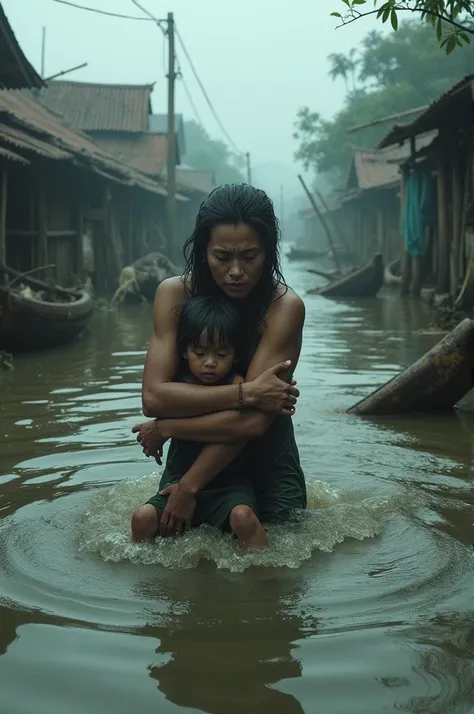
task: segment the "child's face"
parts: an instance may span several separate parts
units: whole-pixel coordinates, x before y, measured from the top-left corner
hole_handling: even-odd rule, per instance
[[[217,383],[226,377],[232,370],[235,360],[235,349],[230,347],[221,347],[209,344],[204,334],[200,340],[200,344],[195,347],[188,347],[184,356],[187,360],[191,372],[202,383],[208,385],[212,385]]]

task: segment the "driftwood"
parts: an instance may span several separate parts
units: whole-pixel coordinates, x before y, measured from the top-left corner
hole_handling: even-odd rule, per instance
[[[381,386],[349,409],[348,413],[366,416],[380,416],[400,414],[433,413],[450,411],[467,393],[474,386],[472,366],[474,354],[474,320],[466,319],[457,325],[455,329],[447,335],[427,353],[412,365]]]
[[[171,262],[166,256],[158,252],[154,252],[140,258],[130,265],[125,267],[121,272],[119,280],[119,286],[114,295],[111,303],[113,307],[128,302],[137,302],[142,301],[149,302],[153,302],[156,290],[160,283],[167,278],[179,275],[180,271],[178,267]]]
[[[50,269],[55,267],[55,263],[43,266],[34,268],[30,270],[26,271],[22,273],[17,277],[13,278],[10,282],[6,287],[11,288],[17,282],[34,273]]]

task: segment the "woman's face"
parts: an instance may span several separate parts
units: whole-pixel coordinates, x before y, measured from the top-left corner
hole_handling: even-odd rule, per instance
[[[235,299],[242,299],[248,296],[251,291],[261,278],[265,259],[265,254],[260,237],[254,228],[242,223],[235,226],[225,224],[217,225],[212,229],[206,253],[207,260],[213,279],[228,297]]]

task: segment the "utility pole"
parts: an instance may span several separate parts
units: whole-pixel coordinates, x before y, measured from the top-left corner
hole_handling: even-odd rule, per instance
[[[45,58],[46,36],[46,28],[47,27],[43,26],[42,31],[42,42],[41,63],[41,78],[44,79],[45,75]]]
[[[167,230],[166,232],[168,257],[172,259],[173,255],[173,251],[176,244],[176,148],[175,125],[175,52],[174,20],[173,13],[169,12],[167,16],[168,52],[168,112],[167,135]]]
[[[250,156],[250,152],[246,152],[245,156],[246,158],[247,179],[247,182],[250,186],[252,182],[251,169]]]

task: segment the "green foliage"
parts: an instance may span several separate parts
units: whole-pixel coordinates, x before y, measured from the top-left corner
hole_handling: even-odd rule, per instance
[[[224,142],[210,139],[204,129],[196,121],[187,121],[185,124],[186,152],[182,159],[184,163],[196,169],[214,172],[216,184],[243,181],[243,176],[241,172],[243,157],[235,157]]]
[[[432,101],[457,81],[474,71],[474,46],[468,46],[461,52],[455,52],[447,57],[439,48],[438,40],[427,25],[410,22],[402,25],[399,32],[387,35],[377,31],[370,32],[363,41],[358,56],[352,55],[347,59],[356,64],[355,82],[349,87],[343,74],[348,65],[338,55],[330,57],[330,75],[334,80],[341,78],[346,82],[347,94],[344,108],[333,119],[326,119],[306,107],[300,109],[297,116],[295,138],[300,142],[295,158],[302,162],[306,169],[311,168],[318,172],[338,171],[340,176],[347,172],[351,155],[351,146],[374,146],[390,128],[389,124],[377,125],[349,135],[346,130],[358,125],[369,123],[375,119],[422,106]]]
[[[398,30],[399,22],[399,14],[404,13],[415,13],[419,14],[421,21],[429,24],[434,28],[436,38],[440,46],[449,54],[457,47],[461,47],[470,43],[470,35],[474,34],[474,3],[470,0],[374,0],[373,10],[365,9],[369,4],[368,0],[339,0],[344,5],[343,12],[334,12],[330,14],[339,19],[343,26],[363,17],[374,14],[385,24],[389,19],[394,32]]]

